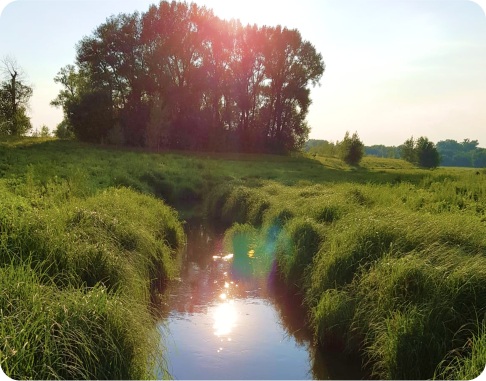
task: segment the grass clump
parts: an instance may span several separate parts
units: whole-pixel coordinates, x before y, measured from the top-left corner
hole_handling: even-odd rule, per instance
[[[184,233],[175,213],[153,197],[141,195],[126,189],[111,189],[90,198],[47,209],[34,209],[19,216],[12,225],[3,223],[2,229],[5,233],[1,238],[2,249],[0,255],[4,262],[14,261],[20,264],[28,259],[56,280],[57,285],[68,284],[92,286],[99,282],[110,288],[117,289],[121,287],[134,290],[144,290],[148,279],[160,270],[163,277],[171,277],[177,272],[173,258],[173,252],[184,242]]]
[[[147,355],[154,346],[156,338],[153,334],[150,314],[145,304],[116,293],[110,293],[105,287],[100,285],[84,290],[78,288],[68,287],[61,290],[54,285],[46,284],[45,274],[40,274],[30,266],[11,266],[0,267],[0,306],[2,341],[0,356],[0,365],[8,376],[15,379],[141,379],[147,376]]]
[[[80,198],[74,184],[66,180],[50,180],[44,185],[35,180],[12,188],[4,182],[0,182],[0,193],[4,201],[0,207],[0,330],[2,338],[0,345],[0,365],[8,376],[17,379],[141,379],[153,377],[156,367],[166,369],[156,333],[149,292],[152,278],[168,279],[177,275],[176,254],[186,239],[176,212],[154,197],[140,194],[130,189],[109,189]]]
[[[477,324],[476,330],[462,348],[453,351],[442,361],[435,374],[434,379],[471,380],[480,376],[485,371],[486,357],[486,325],[484,320]]]
[[[290,285],[294,285],[301,286],[304,279],[304,273],[312,262],[314,255],[318,251],[319,245],[323,238],[320,226],[310,219],[296,218],[285,224],[277,239],[275,250],[278,269],[285,280]]]
[[[355,300],[348,292],[334,289],[328,289],[320,296],[320,300],[311,312],[312,322],[314,329],[315,336],[321,344],[328,348],[334,349],[335,348],[344,349],[346,344],[351,337],[350,328],[355,311]]]

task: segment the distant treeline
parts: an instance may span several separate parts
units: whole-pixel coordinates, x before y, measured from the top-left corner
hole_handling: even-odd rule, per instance
[[[441,157],[441,166],[468,167],[472,167],[481,168],[486,167],[486,149],[478,147],[479,143],[478,140],[465,139],[460,143],[454,140],[449,139],[437,142],[436,147]],[[330,142],[326,140],[317,140],[311,139],[306,143],[305,150],[308,152],[318,154],[324,156],[331,156],[336,155],[339,142]],[[394,158],[398,159],[402,158],[402,150],[404,145],[397,146],[374,145],[372,146],[365,146],[365,154],[379,157]]]
[[[437,148],[442,158],[441,166],[471,167],[475,167],[477,168],[486,167],[486,149],[478,147],[479,143],[478,140],[474,140],[464,139],[464,141],[460,143],[454,140],[446,139],[448,140],[437,142]]]
[[[267,152],[283,152],[303,148],[310,129],[305,120],[310,103],[310,86],[318,84],[325,67],[322,57],[310,42],[303,40],[298,30],[278,27],[243,26],[239,21],[226,21],[214,16],[212,10],[192,4],[162,1],[158,6],[152,5],[146,13],[123,14],[112,16],[77,44],[76,64],[63,67],[54,81],[65,86],[52,104],[64,108],[65,120],[57,129],[58,135],[73,133],[80,140],[157,148]]]

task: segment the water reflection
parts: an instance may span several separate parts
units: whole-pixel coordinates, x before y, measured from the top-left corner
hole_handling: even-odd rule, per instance
[[[312,346],[311,335],[304,325],[305,313],[300,304],[301,300],[298,296],[290,295],[275,275],[275,265],[271,256],[264,253],[246,237],[237,237],[232,253],[224,252],[222,234],[217,234],[200,224],[188,224],[188,243],[181,275],[181,281],[170,284],[166,291],[167,305],[163,309],[171,336],[169,348],[170,373],[177,379],[295,379],[362,378],[356,371],[360,363],[350,363],[340,354],[325,354]]]

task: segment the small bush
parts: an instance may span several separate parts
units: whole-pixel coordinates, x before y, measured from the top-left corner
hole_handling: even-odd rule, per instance
[[[364,145],[356,132],[350,137],[347,131],[344,138],[340,143],[338,148],[339,158],[345,162],[350,165],[358,165],[364,155]]]

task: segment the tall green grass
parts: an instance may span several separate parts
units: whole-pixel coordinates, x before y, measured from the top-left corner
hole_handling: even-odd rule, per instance
[[[155,324],[155,316],[150,297],[151,282],[154,278],[170,279],[178,273],[177,254],[186,239],[176,212],[155,197],[124,188],[95,189],[92,180],[82,168],[77,168],[66,178],[59,178],[55,171],[43,165],[28,165],[24,176],[14,176],[0,180],[0,321],[0,366],[7,375],[15,379],[141,379],[152,378],[166,366]]]
[[[151,316],[144,301],[138,301],[123,294],[110,292],[107,288],[99,284],[91,288],[82,289],[70,286],[61,289],[47,282],[48,276],[27,265],[21,266],[8,265],[0,268],[0,305],[1,317],[0,330],[2,337],[0,356],[0,363],[3,370],[9,377],[16,379],[144,379],[149,375],[150,368],[147,364],[147,358],[157,344]],[[163,364],[163,358],[158,358],[159,363]]]
[[[471,358],[449,362],[448,369],[439,374],[449,377],[461,376],[476,377],[485,366],[469,366],[471,360],[476,364],[484,360],[480,356],[484,336],[471,334],[477,327],[477,317],[486,312],[486,228],[484,224],[485,180],[466,171],[456,178],[432,173],[417,183],[371,184],[345,183],[328,185],[314,184],[302,181],[291,187],[267,180],[252,186],[235,184],[233,189],[217,195],[220,214],[211,211],[213,216],[228,220],[228,210],[237,211],[238,220],[260,228],[252,234],[266,241],[273,251],[280,275],[289,286],[304,294],[316,340],[325,346],[363,353],[366,366],[374,377],[389,379],[421,379],[434,377],[450,353],[466,345],[473,346]],[[250,218],[250,211],[262,202],[266,205],[260,221]],[[230,231],[229,238],[234,237],[234,230],[242,230],[238,225]],[[208,200],[208,209],[217,204]]]
[[[175,213],[151,194],[181,208],[192,202],[204,203],[207,215],[229,224],[240,223],[228,231],[226,241],[249,270],[262,275],[276,266],[281,277],[293,291],[303,294],[317,342],[362,354],[367,368],[378,378],[475,378],[484,364],[484,332],[477,318],[485,314],[486,187],[485,174],[465,169],[441,168],[431,171],[418,169],[403,161],[365,157],[360,168],[352,168],[333,158],[165,152],[160,154],[112,149],[56,140],[10,139],[0,141],[0,207],[1,267],[10,288],[24,278],[44,291],[55,300],[77,300],[83,295],[107,295],[95,302],[98,320],[80,330],[93,330],[93,343],[97,341],[96,324],[116,314],[111,308],[100,310],[101,306],[126,305],[125,300],[144,301],[145,309],[135,305],[126,324],[135,326],[148,317],[148,282],[159,269],[166,278],[176,274],[174,253],[185,239]],[[40,378],[109,377],[111,370],[96,374],[91,366],[80,367],[103,355],[91,349],[64,360],[59,350],[52,348],[52,370],[38,370],[36,366],[48,360],[27,356],[33,374]],[[25,343],[23,338],[2,347],[2,368],[19,378],[29,378],[13,360]],[[115,377],[142,378],[142,360],[134,360]],[[27,321],[22,308],[1,317],[17,331]],[[116,358],[140,358],[125,343]],[[117,342],[134,343],[141,336],[151,338],[149,333],[125,337]],[[132,345],[146,354],[151,344],[146,342]],[[105,353],[118,353],[107,338]],[[59,317],[47,314],[47,323]],[[66,331],[66,338],[80,334]]]

